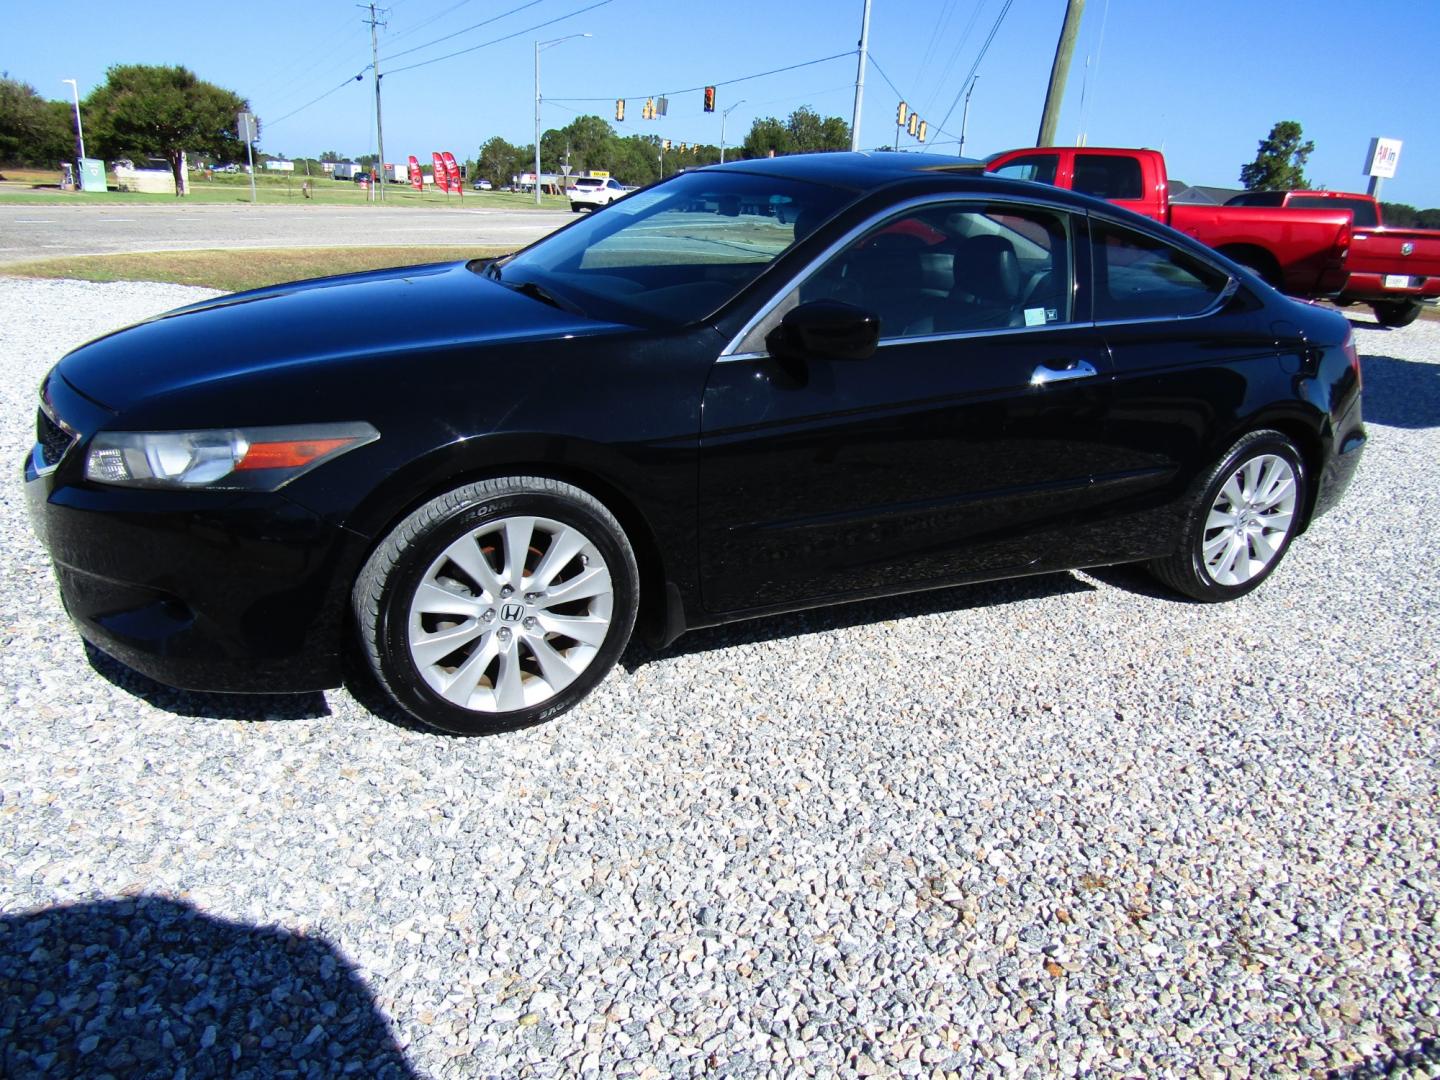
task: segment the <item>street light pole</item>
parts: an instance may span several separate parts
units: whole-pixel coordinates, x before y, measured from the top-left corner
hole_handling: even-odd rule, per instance
[[[590,38],[592,34],[588,33],[574,34],[546,41],[536,41],[534,48],[534,97],[535,103],[534,114],[535,188],[535,201],[538,208],[541,204],[541,107],[542,99],[540,85],[540,52],[545,49],[576,37]]]
[[[972,79],[965,95],[964,105],[962,115],[962,123],[959,142],[959,147],[957,151],[957,156],[963,156],[963,151],[968,121],[968,113],[971,95],[980,75],[976,75]]]
[[[860,131],[865,72],[868,54],[868,41],[871,7],[871,0],[864,0],[861,36],[858,45],[858,63],[853,112],[850,148],[852,152],[860,149]]]
[[[83,138],[77,80],[73,79],[62,79],[61,82],[71,84],[74,97],[74,109],[76,121],[77,138],[79,147],[79,157],[81,161],[77,163],[77,170],[85,156],[85,152]]]
[[[727,109],[722,110],[722,123],[720,153],[720,162],[722,165],[725,161],[726,139],[725,133],[726,127],[726,122],[731,111],[745,103],[744,99],[736,102]]]

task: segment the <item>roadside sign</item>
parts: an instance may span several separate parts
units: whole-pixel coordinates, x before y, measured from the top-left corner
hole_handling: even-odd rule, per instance
[[[258,134],[256,118],[253,113],[246,111],[237,114],[236,126],[238,139],[248,144],[257,141]]]
[[[88,192],[106,192],[107,186],[104,163],[101,159],[85,158],[81,160],[80,175],[80,185],[82,190]]]
[[[1385,179],[1389,179],[1395,176],[1403,140],[1381,137],[1373,137],[1370,141],[1363,175]]]

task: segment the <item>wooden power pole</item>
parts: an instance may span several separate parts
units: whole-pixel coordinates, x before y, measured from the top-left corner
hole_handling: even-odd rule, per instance
[[[1084,0],[1067,0],[1067,8],[1054,59],[1036,145],[1041,146],[1053,145],[1070,64],[1083,13]]]

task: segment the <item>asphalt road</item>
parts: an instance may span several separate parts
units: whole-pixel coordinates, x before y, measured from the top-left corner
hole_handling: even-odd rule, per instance
[[[423,245],[521,246],[572,220],[569,212],[512,209],[333,207],[326,206],[156,205],[76,207],[38,204],[0,206],[0,265],[40,258],[135,251],[223,248]]]

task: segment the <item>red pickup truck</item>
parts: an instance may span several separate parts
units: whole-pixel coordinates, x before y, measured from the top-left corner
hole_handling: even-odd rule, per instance
[[[986,170],[1009,178],[1035,180],[1093,195],[1167,224],[1250,268],[1265,280],[1292,295],[1304,297],[1332,297],[1338,295],[1350,276],[1346,265],[1352,243],[1352,216],[1349,208],[1299,210],[1273,206],[1237,207],[1170,203],[1165,158],[1157,151],[1144,149],[1049,147],[1013,150],[987,158]]]
[[[1353,214],[1351,250],[1347,265],[1348,279],[1335,301],[1343,305],[1358,302],[1369,303],[1382,325],[1399,327],[1413,322],[1420,312],[1422,303],[1440,297],[1440,230],[1394,228],[1384,225],[1376,199],[1366,194],[1308,190],[1276,192],[1247,192],[1230,199],[1225,206],[1280,207],[1290,210],[1345,209]]]

